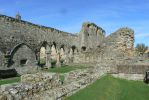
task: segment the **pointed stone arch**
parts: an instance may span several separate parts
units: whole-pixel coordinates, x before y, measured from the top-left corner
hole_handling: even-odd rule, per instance
[[[57,46],[55,42],[54,41],[51,47],[51,58],[55,60],[57,59]]]
[[[50,61],[51,57],[51,52],[49,44],[45,41],[43,41],[40,47],[39,54],[39,64],[42,66],[44,66],[48,68],[51,67],[51,59]]]
[[[53,42],[53,44],[55,47],[56,49],[57,47],[57,46],[56,42]]]
[[[40,47],[39,54],[39,64],[41,65],[45,65],[46,63],[46,48],[47,42],[45,41],[43,41]]]
[[[21,64],[22,61],[22,63],[23,65],[23,61],[25,65],[25,63],[26,62],[27,65],[35,65],[36,63],[36,58],[35,53],[27,44],[23,43],[20,44],[16,45],[11,51],[10,53],[11,57],[11,58],[14,62],[14,63],[19,61],[20,60],[21,60],[21,57],[23,59],[24,58],[24,62],[23,60],[21,61],[20,61],[20,65],[18,62],[18,66],[22,65]],[[27,60],[29,61],[26,61],[25,60],[25,58]]]
[[[60,48],[60,54],[61,60],[64,60],[65,58],[65,50],[64,45],[61,45]]]
[[[65,47],[63,43],[60,47],[61,49],[62,47],[65,51]]]
[[[33,69],[37,68],[35,67],[37,63],[35,52],[26,44],[24,43],[23,43],[16,45],[11,51],[10,53],[11,57],[11,62],[14,62],[10,64],[12,65],[9,64],[11,68],[15,68],[19,74],[22,74],[27,73],[31,71],[33,71]]]

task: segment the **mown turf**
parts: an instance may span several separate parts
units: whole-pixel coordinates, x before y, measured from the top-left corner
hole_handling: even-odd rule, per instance
[[[20,77],[16,77],[14,78],[4,79],[0,80],[0,85],[13,83],[18,82],[20,82]]]
[[[52,68],[47,71],[51,72],[62,73],[66,73],[72,71],[73,70],[85,68],[84,66],[65,66],[67,65],[60,67],[56,68],[58,67],[54,68]]]
[[[85,88],[86,89],[81,90],[75,94],[65,99],[68,100],[149,100],[149,86],[148,86],[141,81],[130,81],[122,79],[115,78],[109,75],[106,76],[98,80],[94,83]]]

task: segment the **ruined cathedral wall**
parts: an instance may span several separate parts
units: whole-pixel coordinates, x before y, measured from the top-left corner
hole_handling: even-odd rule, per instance
[[[82,51],[82,53],[74,56],[74,62],[79,63],[83,62],[86,63],[98,63],[99,65],[103,65],[102,64],[106,66],[110,65],[111,66],[113,65],[114,67],[117,63],[118,64],[124,63],[125,60],[123,59],[127,59],[129,57],[133,57],[134,53],[133,51],[134,47],[134,31],[132,29],[128,28],[120,28],[115,32],[104,38],[103,39],[100,43],[99,41],[99,46],[94,50],[95,49],[91,49],[86,51]],[[78,59],[80,60],[77,60]]]
[[[117,53],[125,54],[126,57],[126,55],[131,56],[133,56],[134,42],[134,31],[132,29],[128,28],[121,28],[119,29],[115,32],[106,37],[102,43],[100,44],[102,45],[100,45],[103,50],[104,53],[105,51],[105,54],[113,54],[113,56],[118,56],[119,54]]]
[[[52,28],[38,25],[25,21],[17,19],[3,15],[0,15],[0,51],[4,53],[4,54],[8,51],[12,51],[15,46],[21,43],[24,43],[28,45],[33,51],[37,51],[36,54],[38,54],[41,47],[44,42],[48,42],[46,43],[51,47],[52,47],[54,43],[56,48],[55,53],[59,48],[59,52],[61,50],[60,47],[64,46],[64,50],[68,53],[64,56],[71,59],[75,62],[81,63],[92,62],[94,63],[99,61],[99,57],[104,57],[102,58],[106,60],[109,59],[115,59],[119,57],[123,57],[125,54],[130,55],[130,53],[133,53],[134,39],[134,32],[132,29],[126,28],[122,28],[117,31],[106,37],[105,36],[105,32],[102,28],[98,26],[93,23],[88,22],[84,23],[80,32],[79,35],[75,35]],[[97,52],[96,49],[100,49]],[[74,50],[75,51],[77,51],[75,54]],[[72,52],[72,53],[69,51],[74,51]]]
[[[78,36],[52,28],[38,25],[34,24],[31,23],[26,21],[20,20],[18,20],[14,18],[3,15],[0,15],[0,47],[2,51],[8,51],[16,45],[20,43],[25,43],[29,45],[30,47],[34,49],[38,47],[41,42],[46,41],[50,44],[48,45],[52,45],[54,41],[60,48],[61,45],[65,45],[65,47],[71,47],[73,45],[77,46],[78,44]]]
[[[88,22],[84,22],[86,23],[83,23],[82,28],[79,35],[80,46],[82,46],[80,48],[84,47],[84,48],[88,49],[92,49],[97,47],[102,41],[105,37],[105,31],[100,27],[93,23]]]

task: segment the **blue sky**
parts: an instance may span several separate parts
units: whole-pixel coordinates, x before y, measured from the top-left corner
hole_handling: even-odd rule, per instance
[[[104,29],[105,29],[107,35],[114,32],[120,28],[123,27],[128,27],[132,28],[135,32],[135,44],[140,43],[145,43],[148,47],[149,45],[149,0],[0,0],[0,13],[3,14],[14,17],[17,12],[18,12],[22,15],[22,19],[25,20],[38,24],[47,26],[59,29],[64,31],[73,33],[77,33],[80,31],[82,23],[86,21],[93,22]]]

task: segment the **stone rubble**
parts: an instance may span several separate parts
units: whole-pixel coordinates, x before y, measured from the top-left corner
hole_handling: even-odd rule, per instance
[[[99,70],[99,68],[92,68],[92,71],[91,68],[86,68],[88,69],[81,69],[73,71],[70,72],[65,74],[64,76],[67,76],[65,80],[64,79],[64,84],[61,84],[61,82],[59,78],[59,75],[55,73],[41,73],[41,72],[34,74],[30,74],[22,75],[21,78],[21,83],[18,83],[6,85],[2,85],[0,89],[0,100],[61,100],[68,96],[69,96],[75,93],[81,89],[94,82],[107,72],[105,71],[107,70]]]

